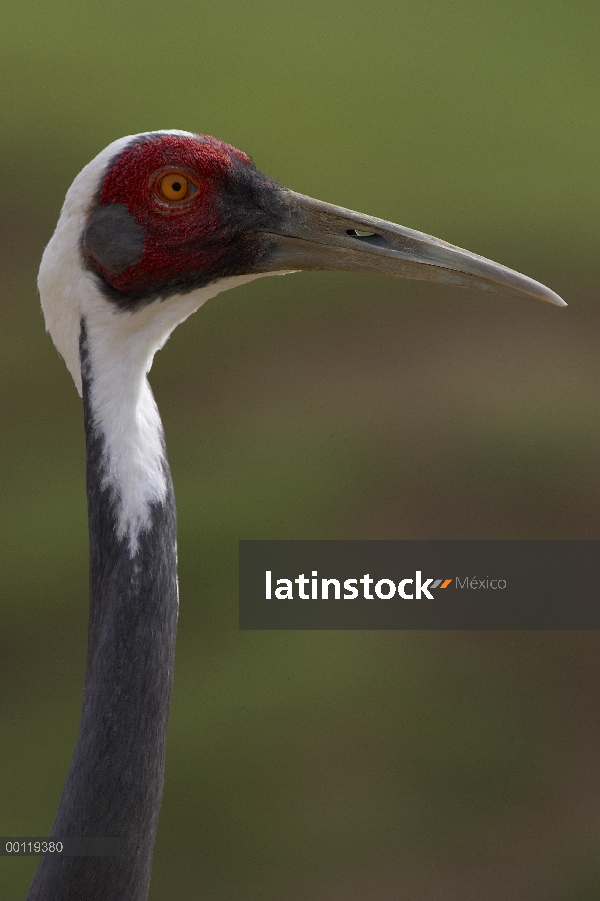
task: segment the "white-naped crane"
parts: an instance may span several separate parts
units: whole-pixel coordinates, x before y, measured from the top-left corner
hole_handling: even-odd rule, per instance
[[[51,837],[117,837],[121,843],[116,857],[47,855],[40,861],[27,901],[143,901],[147,898],[154,841],[161,801],[178,606],[175,502],[159,414],[147,378],[154,356],[176,326],[217,293],[264,276],[300,270],[343,270],[421,279],[521,296],[564,306],[564,301],[545,286],[512,270],[420,232],[325,203],[287,189],[256,169],[248,155],[212,137],[174,130],[132,135],[113,142],[80,172],[68,192],[56,229],[43,255],[38,283],[47,327],[82,396],[86,440],[90,562],[90,602],[87,665],[80,729]]]

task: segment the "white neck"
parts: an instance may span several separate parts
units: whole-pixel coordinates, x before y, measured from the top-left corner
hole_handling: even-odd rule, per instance
[[[123,311],[104,298],[97,290],[82,303],[82,314],[85,320],[90,372],[90,405],[95,426],[102,435],[104,446],[104,486],[111,491],[118,513],[118,538],[128,537],[132,556],[137,552],[139,533],[151,527],[151,506],[166,499],[164,443],[160,417],[147,377],[155,354],[164,344],[175,327],[189,316],[203,303],[221,290],[249,281],[259,276],[241,276],[229,278],[188,295],[178,295],[163,301],[156,301],[135,312]]]

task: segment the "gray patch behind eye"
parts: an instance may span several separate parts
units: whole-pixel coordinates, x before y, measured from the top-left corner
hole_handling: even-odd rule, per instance
[[[83,235],[83,248],[108,274],[118,274],[140,262],[143,255],[145,240],[145,232],[122,203],[97,204],[91,215]]]

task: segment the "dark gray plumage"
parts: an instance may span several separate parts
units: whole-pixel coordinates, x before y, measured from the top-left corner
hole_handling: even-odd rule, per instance
[[[92,212],[83,236],[83,249],[85,254],[90,256],[108,273],[112,275],[118,274],[139,263],[143,256],[145,241],[145,234],[143,229],[135,220],[123,204],[111,203],[96,206]]]
[[[115,505],[110,489],[103,487],[103,437],[92,418],[89,397],[91,379],[85,328],[82,322],[81,350],[87,459],[87,486],[90,544],[90,605],[87,670],[81,721],[76,747],[51,834],[52,838],[81,837],[117,837],[122,839],[119,856],[90,858],[47,855],[40,863],[26,901],[145,901],[149,886],[153,847],[162,793],[168,714],[171,696],[178,602],[176,572],[176,514],[170,474],[165,465],[168,490],[165,502],[152,508],[152,529],[140,535],[138,553],[131,559],[128,540],[117,539]]]

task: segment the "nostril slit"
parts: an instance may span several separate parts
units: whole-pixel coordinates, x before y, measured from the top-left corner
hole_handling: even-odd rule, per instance
[[[370,230],[362,229],[349,229],[345,232],[348,236],[358,240],[365,244],[381,248],[389,248],[392,244],[389,239],[378,233]]]
[[[371,231],[356,229],[350,229],[346,231],[349,236],[361,238],[374,237],[380,237],[375,233]]]

